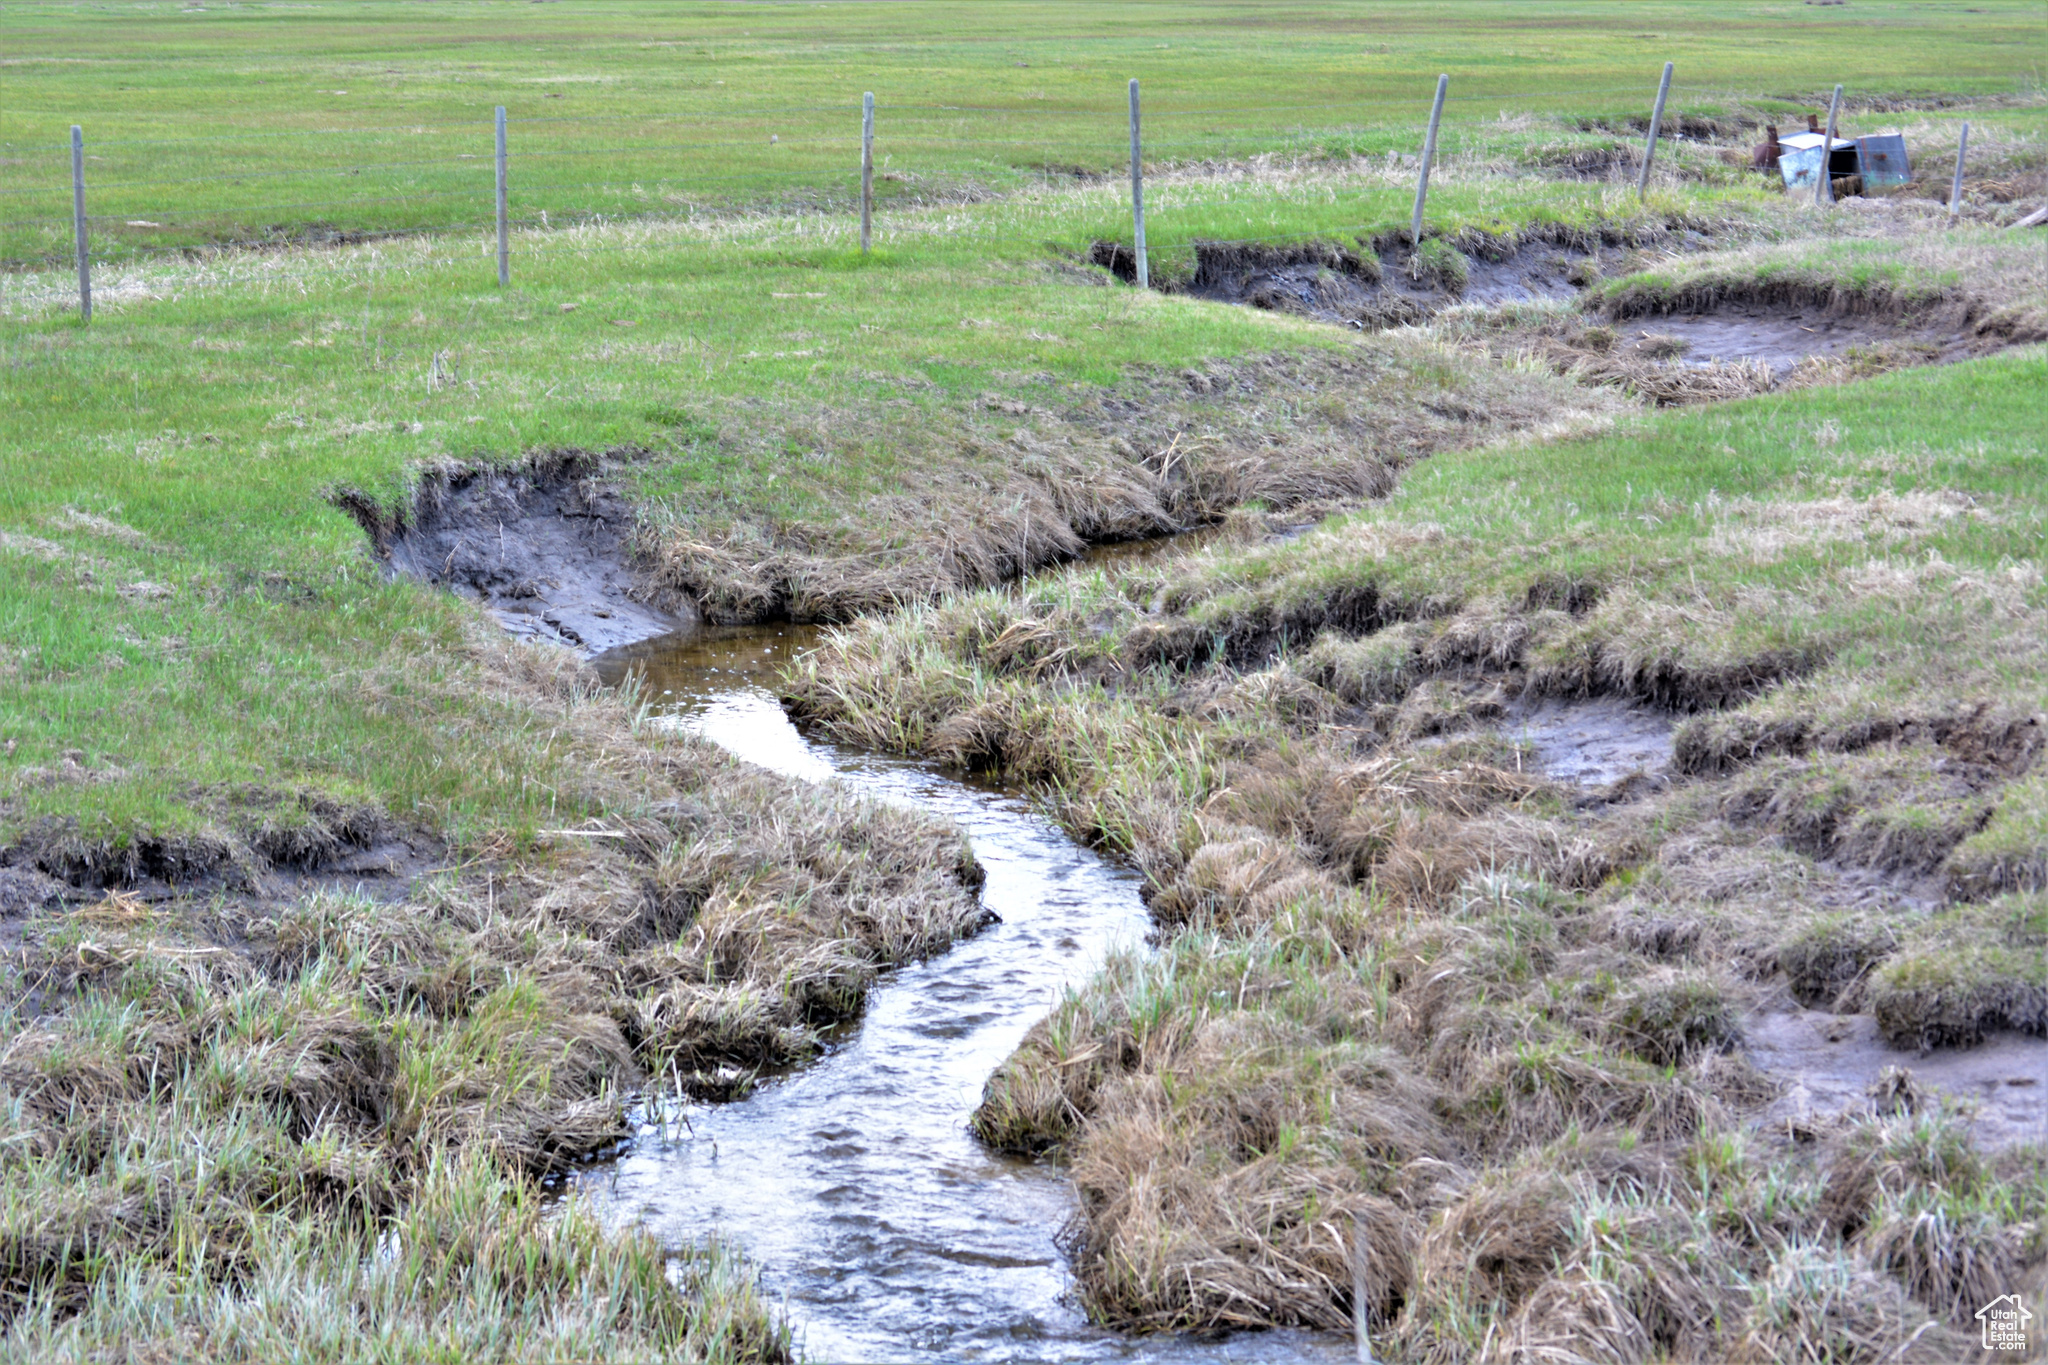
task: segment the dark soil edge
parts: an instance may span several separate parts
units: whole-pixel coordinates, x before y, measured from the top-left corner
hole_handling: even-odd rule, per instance
[[[550,640],[587,656],[679,630],[700,618],[692,600],[659,584],[635,552],[638,515],[610,480],[611,471],[640,452],[540,451],[515,464],[461,463],[423,469],[408,504],[388,508],[358,489],[337,489],[330,498],[363,528],[387,574],[443,586],[482,604],[507,631],[518,637]]]

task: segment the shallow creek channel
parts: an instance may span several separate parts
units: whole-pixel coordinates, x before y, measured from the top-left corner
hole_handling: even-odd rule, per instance
[[[595,661],[609,683],[637,674],[666,723],[706,736],[747,761],[808,781],[838,780],[874,797],[916,805],[959,823],[987,874],[983,901],[1001,920],[938,956],[884,976],[861,1018],[826,1056],[731,1103],[690,1106],[687,1125],[649,1123],[621,1157],[581,1173],[576,1184],[617,1223],[640,1223],[673,1247],[719,1238],[743,1251],[761,1271],[765,1290],[786,1307],[806,1358],[827,1361],[1274,1362],[1332,1362],[1356,1358],[1346,1337],[1275,1331],[1220,1338],[1126,1337],[1091,1326],[1077,1305],[1057,1236],[1074,1212],[1074,1194],[1060,1166],[990,1153],[965,1127],[985,1080],[1069,985],[1079,985],[1116,946],[1142,946],[1149,925],[1137,875],[1072,842],[1014,790],[960,779],[929,764],[816,742],[797,732],[767,685],[774,670],[816,639],[815,627],[781,626],[700,629],[615,651]]]

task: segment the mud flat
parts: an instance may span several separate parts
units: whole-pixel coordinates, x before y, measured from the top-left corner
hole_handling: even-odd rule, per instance
[[[1509,708],[1503,722],[1504,734],[1530,744],[1541,770],[1559,781],[1586,787],[1605,787],[1636,774],[1659,775],[1666,769],[1672,757],[1672,738],[1679,718],[1672,714],[1610,698],[1570,703],[1552,700],[1519,701]]]
[[[1764,1112],[1764,1122],[1794,1127],[1869,1110],[1884,1094],[1887,1074],[1909,1069],[1914,1083],[1966,1105],[1974,1140],[1987,1151],[2048,1139],[2048,1048],[2038,1039],[2014,1032],[1997,1033],[1976,1048],[1915,1053],[1886,1044],[1873,1017],[1794,1009],[1755,1016],[1745,1023],[1745,1048],[1751,1060],[1767,1073],[1786,1078],[1785,1092]]]

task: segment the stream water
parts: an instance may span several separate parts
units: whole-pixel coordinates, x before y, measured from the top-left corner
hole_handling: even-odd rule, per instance
[[[1353,1358],[1345,1338],[1279,1331],[1214,1338],[1122,1336],[1091,1326],[1076,1304],[1057,1236],[1074,1211],[1073,1191],[1058,1165],[1001,1156],[981,1147],[964,1126],[986,1079],[1069,984],[1079,984],[1116,945],[1141,945],[1148,926],[1136,875],[1074,844],[1012,791],[959,779],[925,764],[816,742],[796,731],[765,684],[774,669],[815,636],[809,627],[708,628],[616,651],[596,661],[609,682],[637,672],[669,723],[700,733],[747,760],[806,781],[839,780],[880,798],[913,804],[958,822],[987,872],[984,900],[1001,921],[940,956],[887,975],[857,1026],[824,1058],[733,1103],[692,1107],[687,1130],[650,1126],[620,1159],[584,1173],[578,1184],[618,1222],[639,1222],[673,1246],[717,1236],[742,1249],[761,1271],[766,1290],[785,1304],[806,1357],[827,1361],[1262,1362],[1335,1362]]]

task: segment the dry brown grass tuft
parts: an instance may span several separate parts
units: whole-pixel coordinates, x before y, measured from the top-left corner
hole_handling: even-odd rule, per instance
[[[810,1056],[825,1028],[856,1013],[880,970],[940,948],[980,925],[979,871],[958,832],[916,812],[774,777],[693,738],[636,731],[633,698],[599,690],[589,672],[559,650],[478,640],[476,681],[581,760],[568,767],[606,839],[556,832],[524,844],[513,831],[476,832],[464,860],[388,902],[336,891],[158,901],[118,893],[78,906],[39,904],[22,923],[10,1007],[34,1012],[0,1047],[0,1110],[17,1129],[0,1154],[0,1309],[14,1322],[63,1321],[164,1274],[191,1275],[202,1296],[262,1273],[268,1239],[311,1238],[305,1256],[367,1259],[377,1228],[451,1189],[434,1172],[457,1152],[491,1174],[455,1182],[481,1219],[518,1202],[502,1183],[557,1175],[627,1135],[626,1099],[645,1085],[730,1095],[763,1070]],[[772,1357],[783,1349],[765,1308],[734,1284],[731,1300],[685,1305],[661,1273],[659,1249],[588,1239],[564,1247],[563,1276],[594,1266],[654,1276],[635,1301],[661,1323],[632,1338],[653,1355],[676,1351],[730,1309],[723,1327]],[[557,1287],[514,1276],[495,1291],[522,1305],[555,1301]],[[510,1219],[544,1261],[556,1234]],[[486,1307],[466,1302],[460,1331],[485,1330]],[[513,1275],[516,1257],[480,1245],[480,1260]],[[450,1226],[447,1236],[491,1241],[490,1225]],[[328,832],[359,816],[314,811]]]
[[[1973,1350],[1968,1338],[1937,1323],[1895,1283],[1832,1250],[1794,1242],[1785,1247],[1756,1286],[1731,1358],[1746,1365],[1789,1360],[1813,1360],[1859,1365],[1899,1362],[1903,1365],[1935,1365],[1967,1358]]]
[[[1369,1318],[1384,1322],[1408,1291],[1408,1268],[1421,1226],[1406,1204],[1450,1148],[1431,1112],[1431,1089],[1390,1052],[1322,1044],[1298,1031],[1235,1012],[1199,1025],[1171,1063],[1118,1080],[1095,1098],[1087,1129],[1072,1150],[1073,1176],[1083,1198],[1085,1223],[1075,1238],[1075,1272],[1096,1311],[1143,1330],[1205,1330],[1275,1324],[1336,1328],[1347,1325],[1354,1226],[1363,1231]],[[1307,1074],[1334,1086],[1325,1104],[1310,1099]]]
[[[1043,565],[1071,558],[1088,544],[1159,534],[1217,521],[1244,504],[1312,515],[1386,495],[1400,466],[1428,452],[1606,410],[1601,400],[1573,395],[1546,375],[1498,370],[1417,337],[1391,336],[1359,340],[1348,348],[1302,351],[1136,375],[1118,386],[1056,410],[1002,401],[905,425],[887,411],[818,413],[793,425],[829,433],[828,446],[885,450],[916,473],[907,489],[869,494],[826,517],[790,522],[749,519],[720,505],[659,502],[649,506],[639,542],[661,589],[688,595],[715,621],[846,620],[859,613],[929,600],[943,592],[1013,580]]]

